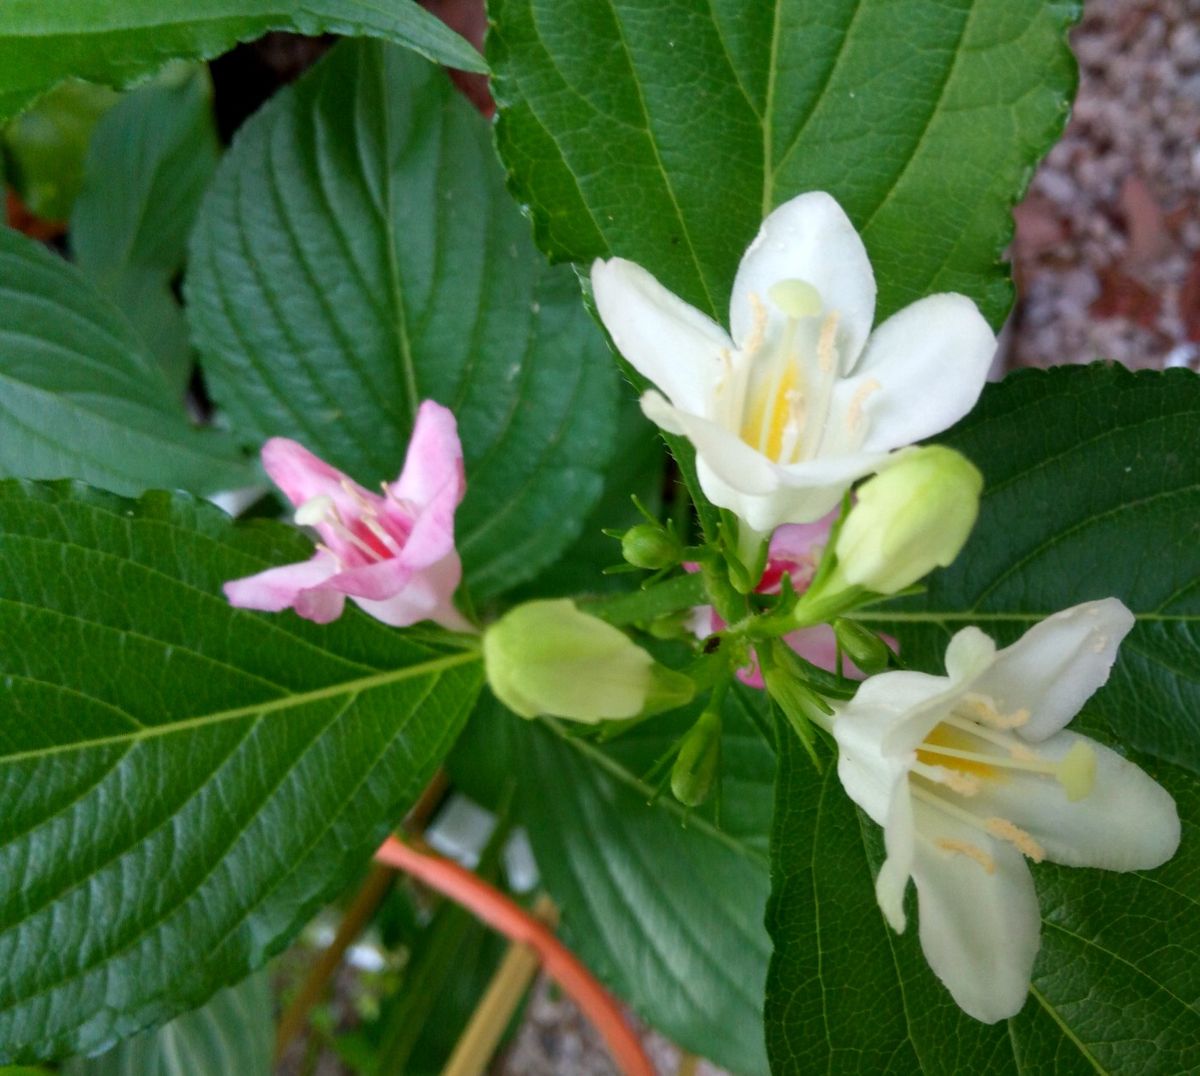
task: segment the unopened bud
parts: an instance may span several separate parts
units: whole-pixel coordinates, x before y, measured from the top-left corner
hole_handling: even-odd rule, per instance
[[[889,666],[890,650],[880,637],[857,621],[845,619],[837,619],[832,626],[840,648],[859,670],[868,675],[873,675],[883,671]]]
[[[720,760],[721,723],[719,714],[715,711],[705,711],[682,739],[671,773],[671,789],[677,800],[689,807],[697,807],[706,800],[718,775]]]
[[[935,568],[949,565],[962,550],[977,516],[983,481],[980,473],[963,455],[943,446],[931,446],[909,451],[858,489],[856,503],[841,529],[836,542],[837,574],[846,583],[880,594],[894,594],[921,579]]]
[[[623,558],[630,564],[642,569],[659,570],[677,565],[682,557],[682,547],[673,534],[659,524],[641,523],[630,528],[622,537],[621,543]]]
[[[494,693],[507,707],[525,718],[548,715],[592,723],[608,719],[624,719],[675,708],[689,701],[695,689],[690,678],[662,666],[618,629],[577,609],[569,599],[534,601],[516,607],[485,631],[482,644],[487,678]]]

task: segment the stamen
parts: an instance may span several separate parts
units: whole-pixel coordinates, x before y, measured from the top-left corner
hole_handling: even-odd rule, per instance
[[[1048,774],[1055,774],[1058,768],[1057,764],[1039,761],[1036,755],[1031,759],[1006,758],[937,745],[922,744],[919,750],[924,754],[930,754],[963,760],[991,768],[1015,769]]]
[[[741,350],[749,357],[760,349],[764,340],[768,317],[768,313],[764,303],[757,293],[751,292],[748,297],[752,313],[752,322],[750,334]]]
[[[817,347],[817,354],[819,366],[822,372],[827,375],[834,373],[836,361],[836,355],[835,338],[839,320],[837,311],[830,311],[822,323],[820,330]]]
[[[956,708],[959,713],[994,729],[1005,731],[1020,727],[1027,723],[1030,717],[1029,709],[1022,708],[1009,715],[1000,714],[994,700],[987,696],[976,693],[966,693]]]
[[[326,495],[321,495],[304,502],[296,511],[293,517],[298,524],[314,526],[322,523],[340,537],[357,548],[372,561],[380,559],[379,553],[350,530],[344,522],[333,499]],[[369,517],[361,517],[369,527],[371,521]],[[327,546],[318,546],[331,552]]]
[[[937,847],[945,851],[964,855],[978,863],[989,874],[994,874],[996,869],[995,860],[983,850],[970,842],[946,838],[939,838],[934,842]]]
[[[1010,821],[997,817],[987,818],[985,825],[988,832],[995,836],[1012,844],[1026,856],[1035,862],[1041,862],[1045,857],[1045,851],[1037,841],[1028,833]]]
[[[341,488],[365,511],[373,515],[376,514],[374,505],[361,493],[350,479],[343,477],[340,481]]]
[[[321,542],[315,544],[316,549],[329,555],[337,564],[340,570],[345,567],[344,563],[337,553],[328,546]]]
[[[394,539],[379,523],[376,519],[369,516],[363,516],[361,520],[364,525],[383,545],[396,555],[401,554],[401,549]]]
[[[848,430],[854,433],[863,422],[863,408],[867,399],[882,387],[878,380],[874,378],[870,378],[858,387],[847,408],[845,423]]]
[[[911,771],[935,783],[944,785],[952,791],[962,796],[969,797],[978,793],[980,786],[978,779],[960,771],[942,766],[936,765],[931,765],[918,761],[910,767]]]
[[[910,782],[910,790],[914,797],[941,811],[973,828],[1010,843],[1035,862],[1041,862],[1045,856],[1045,851],[1031,835],[1010,821],[995,816],[983,819],[957,806],[943,797],[915,782]]]

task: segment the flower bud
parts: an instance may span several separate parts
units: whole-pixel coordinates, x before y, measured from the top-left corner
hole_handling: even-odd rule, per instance
[[[655,570],[671,567],[679,563],[683,549],[673,534],[659,524],[643,523],[632,527],[621,537],[622,557],[630,564],[642,569]]]
[[[498,699],[520,716],[531,718],[542,714],[591,723],[609,719],[624,719],[674,708],[690,700],[695,688],[689,678],[662,666],[618,629],[580,610],[568,599],[529,602],[513,609],[485,631],[482,644],[488,682]]]
[[[982,483],[981,473],[961,454],[941,446],[931,446],[909,451],[858,489],[856,501],[838,535],[836,546],[838,561],[836,572],[844,582],[880,594],[894,594],[922,578],[936,567],[949,565],[960,552],[977,517]]]
[[[857,621],[845,619],[836,619],[833,624],[834,634],[841,649],[854,665],[865,674],[874,675],[883,671],[888,667],[890,656],[889,648],[880,637]]]
[[[719,771],[720,755],[721,723],[719,713],[715,711],[705,711],[680,742],[679,750],[671,771],[671,786],[673,794],[680,802],[689,807],[697,807],[707,799]]]

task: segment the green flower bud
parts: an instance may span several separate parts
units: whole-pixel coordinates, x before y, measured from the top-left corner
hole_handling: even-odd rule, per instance
[[[528,602],[513,609],[484,632],[482,644],[487,678],[494,693],[509,709],[528,719],[542,714],[591,723],[609,719],[623,719],[674,708],[689,701],[695,689],[689,678],[662,666],[618,629],[578,609],[569,599]]]
[[[931,446],[905,453],[895,462],[859,488],[856,502],[840,531],[836,544],[838,580],[880,594],[893,594],[915,583],[936,567],[949,565],[963,548],[977,516],[982,482],[981,473],[963,456],[947,447]]]
[[[719,771],[721,728],[720,714],[714,711],[705,711],[682,739],[671,773],[671,786],[673,794],[680,802],[689,807],[697,807],[707,799]]]
[[[865,674],[872,675],[884,671],[889,664],[890,652],[887,646],[880,637],[860,623],[852,620],[838,619],[833,624],[833,629],[839,645],[848,658]]]
[[[671,567],[679,563],[682,553],[682,548],[678,540],[665,528],[657,524],[643,523],[632,527],[621,537],[622,557],[630,564],[642,569],[655,570]]]

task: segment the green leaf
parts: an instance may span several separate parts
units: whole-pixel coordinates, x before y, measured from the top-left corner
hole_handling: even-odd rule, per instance
[[[121,87],[154,72],[171,58],[206,60],[275,29],[311,35],[334,33],[350,36],[375,36],[404,45],[437,62],[472,71],[487,71],[481,57],[465,40],[411,0],[381,4],[365,0],[155,0],[108,0],[100,6],[89,0],[8,0],[0,11],[0,119],[14,115],[57,81],[72,76]]]
[[[190,376],[191,354],[184,317],[172,291],[173,280],[184,264],[187,237],[217,163],[218,147],[209,75],[203,66],[178,64],[169,68],[154,83],[129,93],[96,125],[85,166],[83,186],[71,217],[70,240],[76,263],[101,293],[115,302],[159,360],[180,397]]]
[[[5,697],[0,717],[0,876],[22,880],[0,895],[0,1061],[90,1052],[189,1008],[259,965],[280,948],[369,854],[420,791],[466,720],[480,679],[476,653],[423,644],[354,611],[324,628],[286,614],[267,616],[233,610],[219,592],[223,581],[309,555],[312,546],[295,531],[268,522],[237,527],[211,506],[154,492],[134,503],[68,483],[0,485],[0,650]]]
[[[872,883],[883,858],[881,833],[842,793],[831,766],[823,782],[790,738],[781,754],[773,852],[776,885],[767,919],[777,949],[768,983],[767,1038],[774,1071],[940,1072],[1187,1072],[1200,1034],[1195,970],[1200,964],[1200,751],[1196,723],[1200,693],[1200,461],[1190,451],[1200,415],[1200,379],[1186,370],[1134,374],[1113,365],[1024,372],[986,390],[978,408],[943,438],[974,461],[985,474],[985,491],[977,530],[953,567],[931,577],[928,592],[863,617],[897,636],[906,665],[942,674],[945,647],[953,632],[973,622],[1007,645],[1039,619],[1082,601],[1115,595],[1138,617],[1108,682],[1071,725],[1126,753],[1174,795],[1183,823],[1183,840],[1177,857],[1156,871],[1123,874],[1041,865],[1032,867],[1043,911],[1042,942],[1030,998],[1018,1017],[992,1027],[960,1013],[924,962],[914,928],[894,936],[875,906]],[[918,916],[910,893],[910,923]]]
[[[419,400],[432,397],[455,411],[464,448],[468,490],[456,524],[468,582],[476,597],[489,597],[530,577],[561,554],[579,534],[583,516],[600,495],[605,466],[614,446],[617,376],[598,332],[583,309],[573,273],[545,266],[506,191],[490,145],[489,127],[438,71],[406,52],[372,43],[346,42],[247,123],[223,163],[196,230],[188,285],[189,311],[212,390],[240,431],[254,438],[289,435],[368,485],[398,472]]]
[[[997,327],[1012,301],[1008,273],[999,260],[1012,235],[1011,211],[1035,163],[1062,130],[1077,75],[1064,37],[1079,4],[1036,0],[792,0],[748,5],[737,0],[492,0],[489,49],[499,110],[498,144],[519,199],[531,207],[541,246],[553,256],[581,262],[613,253],[640,263],[695,306],[723,322],[737,262],[769,210],[802,191],[818,189],[834,193],[863,234],[878,278],[880,317],[933,291],[963,291]]]
[[[153,485],[207,492],[248,482],[251,473],[227,434],[194,428],[157,364],[122,313],[94,291],[78,270],[28,238],[0,227],[0,411],[6,432],[0,440],[0,475],[36,478],[74,477],[122,493],[139,493]]]
[[[274,1035],[273,1004],[267,972],[259,972],[233,987],[221,991],[200,1009],[184,1014],[160,1028],[136,1036],[92,1059],[72,1059],[61,1070],[65,1076],[248,1076],[270,1076],[273,1065]]]
[[[773,755],[749,713],[762,699],[748,688],[730,693],[723,744],[723,804],[719,826],[710,809],[690,813],[665,792],[651,806],[653,791],[638,778],[684,733],[695,714],[658,719],[623,735],[604,749],[536,722],[522,721],[489,699],[483,701],[450,761],[455,779],[480,800],[499,799],[507,781],[516,774],[514,814],[527,829],[545,885],[560,908],[565,939],[586,964],[651,1025],[687,1049],[707,1057],[737,1073],[764,1073],[761,1000],[770,945],[761,923],[768,887],[765,841],[771,813]]]
[[[160,369],[121,312],[94,290],[78,270],[23,235],[0,227],[0,413],[4,416],[5,434],[0,441],[0,474],[45,479],[75,477],[121,493],[139,493],[151,486],[169,486],[206,492],[246,483],[252,474],[228,435],[193,426]]]
[[[90,137],[97,122],[119,99],[119,95],[108,88],[70,79],[58,85],[33,108],[4,127],[0,153],[8,161],[8,178],[32,214],[47,220],[64,220],[69,214],[82,184],[84,162]]]

